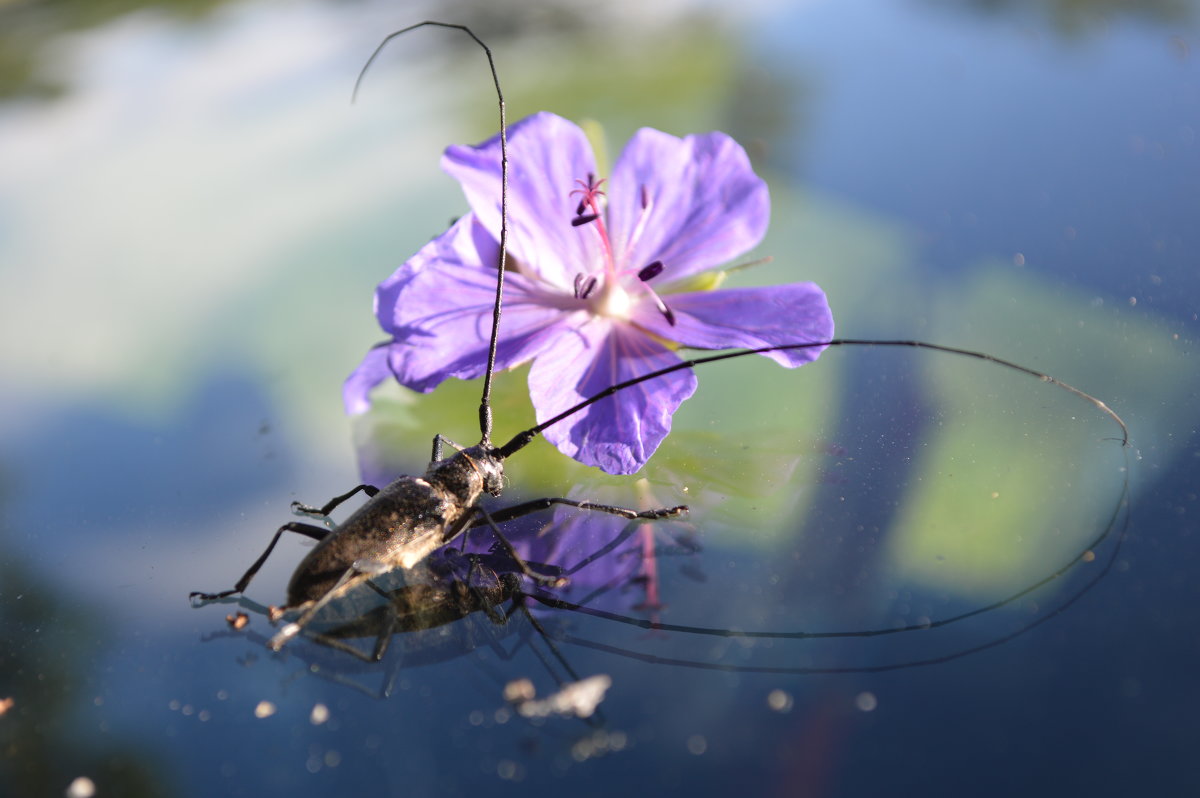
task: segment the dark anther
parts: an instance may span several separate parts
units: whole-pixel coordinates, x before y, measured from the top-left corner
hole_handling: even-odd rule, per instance
[[[597,214],[588,214],[586,215],[578,216],[571,221],[571,225],[575,227],[581,226],[595,221],[600,216]]]
[[[664,266],[661,261],[654,261],[641,269],[638,273],[639,279],[644,282],[652,279],[660,274],[663,270]]]
[[[664,305],[662,309],[662,312],[667,321],[670,326],[676,326],[676,319],[674,314],[672,310],[668,307]]]
[[[581,284],[583,283],[584,277],[583,273],[578,273],[574,279],[574,296],[577,300],[581,298]]]
[[[649,197],[647,189],[644,183],[640,187],[640,195],[641,207],[644,211],[648,207],[649,201]]]
[[[577,206],[576,212],[576,216],[582,216],[586,207],[586,200],[581,200]]]
[[[578,295],[580,299],[587,299],[595,288],[598,282],[597,278],[594,276],[590,276],[584,283],[581,290]]]

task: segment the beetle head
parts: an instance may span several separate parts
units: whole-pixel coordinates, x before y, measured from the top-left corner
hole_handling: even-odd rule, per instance
[[[469,458],[472,464],[483,479],[483,490],[494,497],[499,497],[503,491],[504,476],[503,461],[495,447],[484,445],[471,447],[464,452]]]
[[[426,476],[452,492],[466,502],[474,502],[482,492],[499,497],[503,488],[504,476],[502,460],[495,448],[487,445],[476,445],[459,451],[447,458],[430,464]]]

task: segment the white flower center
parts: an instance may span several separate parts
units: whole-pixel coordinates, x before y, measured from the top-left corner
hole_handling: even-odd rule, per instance
[[[593,312],[597,315],[627,321],[631,318],[631,313],[633,306],[633,300],[627,291],[614,281],[607,281],[600,294],[593,303]]]

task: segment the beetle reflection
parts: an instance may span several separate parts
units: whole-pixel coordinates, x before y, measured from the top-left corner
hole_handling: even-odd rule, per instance
[[[308,662],[310,672],[374,695],[389,696],[403,668],[441,662],[485,646],[506,662],[524,645],[534,649],[559,688],[582,680],[560,649],[558,643],[658,665],[750,673],[793,674],[866,673],[934,665],[1004,644],[1064,612],[1103,578],[1116,562],[1128,521],[1126,479],[1106,521],[1077,554],[1037,580],[988,603],[912,624],[841,631],[785,629],[759,630],[667,622],[664,617],[689,606],[680,586],[703,580],[707,564],[693,528],[688,522],[634,523],[557,510],[546,524],[509,525],[504,531],[524,559],[543,572],[567,577],[567,586],[554,590],[529,583],[508,555],[491,547],[486,531],[474,532],[467,551],[442,549],[421,568],[387,576],[400,584],[375,580],[326,608],[302,637],[309,643],[290,652]],[[972,641],[959,636],[937,640],[938,631],[1028,599],[1086,564],[1092,570],[1081,584],[1031,614],[1010,613],[1005,623],[983,626]],[[888,647],[879,662],[880,650],[849,650],[842,645],[899,636],[917,640],[915,649]],[[382,686],[374,691],[349,677],[356,670],[383,671]],[[212,634],[211,638],[244,634],[265,646],[267,637],[251,630]],[[270,609],[242,597],[239,605],[269,618]],[[733,648],[694,643],[715,638],[739,642]],[[667,562],[678,577],[665,586],[661,578]],[[528,674],[511,672],[497,679],[501,685]],[[702,595],[721,588],[696,584],[694,593]]]
[[[523,582],[516,563],[505,555],[488,553],[466,555],[448,548],[407,573],[368,581],[364,586],[323,608],[297,642],[309,643],[285,650],[306,662],[310,672],[378,697],[387,697],[393,692],[398,675],[404,667],[432,664],[454,658],[482,646],[490,647],[502,660],[510,659],[518,646],[529,641],[525,633],[515,646],[505,648],[503,641],[516,625],[508,622],[519,613],[529,622],[523,629],[545,634],[536,618],[525,611]],[[269,637],[252,628],[240,633],[232,622],[230,631],[207,635],[204,640],[242,635],[269,649]],[[277,610],[244,597],[237,600],[238,606],[274,622],[282,617]],[[579,681],[579,677],[551,645],[556,682]],[[385,671],[381,685],[374,690],[350,677],[356,671],[379,670]],[[554,574],[561,569],[538,564],[544,573]]]

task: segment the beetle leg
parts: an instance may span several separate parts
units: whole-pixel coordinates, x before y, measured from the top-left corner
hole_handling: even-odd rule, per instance
[[[500,523],[546,509],[556,504],[575,507],[585,510],[608,513],[629,519],[643,519],[652,520],[675,517],[688,512],[688,507],[684,505],[640,511],[622,507],[566,498],[546,497],[525,502],[490,513],[492,521]],[[481,519],[474,522],[472,526],[486,525],[489,521]]]
[[[294,513],[304,515],[324,518],[337,507],[360,491],[364,492],[370,499],[379,492],[379,488],[366,484],[360,484],[349,491],[332,499],[320,508],[306,505],[297,501],[292,502],[291,508]]]
[[[314,642],[333,649],[353,656],[364,662],[373,662],[372,657],[353,645],[342,640],[325,634],[312,634],[306,637]]]
[[[281,526],[275,533],[267,548],[238,581],[233,589],[213,594],[198,592],[189,593],[189,599],[198,599],[202,601],[210,601],[220,599],[238,593],[242,593],[260,569],[273,550],[284,531],[299,533],[320,542],[331,530],[313,525],[296,522],[290,522]]]
[[[312,619],[316,614],[332,600],[344,594],[356,578],[363,575],[357,568],[352,566],[347,569],[333,586],[323,595],[318,599],[312,601],[309,605],[295,621],[284,625],[282,629],[268,642],[268,647],[274,651],[279,651],[289,640],[297,635]]]
[[[489,525],[497,539],[520,571],[535,582],[552,587],[561,587],[565,585],[567,580],[563,577],[556,575],[549,575],[538,573],[530,568],[497,526],[494,516],[481,506],[475,506],[475,511],[479,513],[483,519],[482,523]]]
[[[464,448],[448,438],[440,434],[436,434],[433,439],[431,462],[438,462],[443,459],[443,446],[447,444],[452,448],[461,452]]]
[[[382,660],[387,650],[392,636],[396,629],[398,617],[394,605],[389,604],[385,623],[376,640],[372,655],[373,660],[377,662]]]

